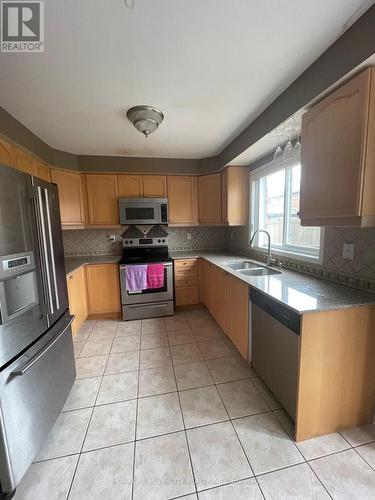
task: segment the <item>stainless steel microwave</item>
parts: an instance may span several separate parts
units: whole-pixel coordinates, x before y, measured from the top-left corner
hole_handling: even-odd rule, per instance
[[[120,223],[121,225],[144,224],[150,225],[157,224],[168,224],[168,202],[167,198],[119,198],[119,207]]]

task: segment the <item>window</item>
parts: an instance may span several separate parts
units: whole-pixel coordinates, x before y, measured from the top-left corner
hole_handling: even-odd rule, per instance
[[[265,166],[252,173],[250,178],[251,186],[251,234],[260,229],[268,231],[271,237],[271,244],[273,252],[283,255],[289,255],[306,260],[320,261],[322,244],[321,243],[323,232],[320,227],[302,227],[298,216],[300,197],[300,183],[301,167],[299,163],[295,163],[286,166],[274,165]],[[253,246],[263,249],[267,248],[268,241],[265,233],[260,233],[255,238]]]

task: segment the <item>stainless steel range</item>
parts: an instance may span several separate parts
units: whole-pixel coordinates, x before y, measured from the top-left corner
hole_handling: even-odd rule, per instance
[[[173,272],[173,262],[168,253],[167,237],[141,237],[143,238],[123,239],[123,256],[120,262],[121,295],[122,303],[122,314],[124,320],[130,320],[170,315],[174,315],[174,295]],[[131,266],[151,263],[161,263],[164,267],[164,273],[163,286],[156,288],[132,291],[127,287],[126,276],[126,269]]]

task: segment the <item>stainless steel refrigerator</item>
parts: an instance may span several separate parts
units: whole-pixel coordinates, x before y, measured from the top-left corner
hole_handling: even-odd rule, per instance
[[[68,395],[75,379],[75,367],[71,329],[72,316],[69,315],[57,186],[11,168],[0,165],[0,481],[1,493],[8,493],[14,490],[29,466],[36,458]]]

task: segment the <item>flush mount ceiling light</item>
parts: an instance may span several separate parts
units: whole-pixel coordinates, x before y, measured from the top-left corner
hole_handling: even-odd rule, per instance
[[[154,107],[146,105],[140,105],[131,108],[127,111],[127,115],[128,119],[132,122],[136,129],[143,133],[147,139],[149,134],[155,131],[163,120],[164,116],[162,112],[158,109]]]

